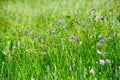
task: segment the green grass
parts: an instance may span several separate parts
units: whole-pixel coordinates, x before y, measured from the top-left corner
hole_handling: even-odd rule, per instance
[[[0,0],[0,80],[58,80],[120,80],[120,4],[120,0]],[[103,65],[99,64],[101,59],[103,60],[110,59],[110,63],[106,63]],[[58,23],[58,19],[62,19],[66,22],[62,23]],[[76,38],[74,41],[69,38],[74,35]],[[100,20],[100,16],[104,16],[104,21]],[[82,27],[83,24],[89,24],[86,27]],[[98,54],[97,51],[103,52],[102,54]],[[100,42],[100,46],[96,46],[98,42]],[[95,73],[89,73],[93,69]],[[95,11],[91,11],[92,8],[95,8]],[[42,52],[46,52],[46,55],[43,55]],[[104,40],[104,43],[101,43],[101,40]],[[77,20],[79,24],[75,23]],[[52,30],[56,31],[52,33]],[[96,18],[93,17],[96,15]]]

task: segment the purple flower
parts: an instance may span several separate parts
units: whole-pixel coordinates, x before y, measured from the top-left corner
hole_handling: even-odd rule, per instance
[[[62,19],[63,20],[59,19],[58,18],[58,23],[64,23],[66,21]]]
[[[42,55],[46,55],[46,52],[42,52]]]
[[[78,24],[80,23],[76,20],[75,23]]]
[[[82,27],[86,27],[90,25],[88,24],[82,24]]]
[[[100,46],[102,44],[99,42],[98,41],[97,46]]]
[[[104,39],[103,40],[102,38],[101,43],[104,43]]]
[[[94,20],[96,17],[96,15],[94,15]]]
[[[95,11],[95,8],[92,8],[91,11]]]
[[[58,23],[62,22],[60,21],[62,20],[58,19]]]
[[[65,22],[62,18],[61,22],[64,23]]]
[[[105,61],[101,59],[100,60],[99,59],[100,65],[104,65],[105,63]]]
[[[106,59],[106,63],[111,63],[110,59]]]
[[[54,34],[55,32],[55,30],[52,30],[51,33]]]
[[[103,16],[102,16],[100,16],[100,20],[102,20],[103,22],[104,18]]]
[[[72,40],[74,40],[78,37],[74,36],[71,36],[70,39]]]

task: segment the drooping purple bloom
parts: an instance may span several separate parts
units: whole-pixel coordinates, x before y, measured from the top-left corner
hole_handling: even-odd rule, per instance
[[[100,65],[104,65],[105,63],[105,61],[101,59],[100,60],[99,59]]]
[[[75,23],[78,24],[80,23],[76,20]]]
[[[94,15],[94,20],[96,17],[96,15]]]
[[[58,19],[58,23],[64,23],[66,21],[62,19]]]
[[[106,59],[106,63],[111,63],[110,59]]]
[[[104,39],[102,39],[101,41],[102,45],[104,43]]]
[[[58,19],[58,23],[62,22],[60,21],[62,20]]]
[[[102,44],[99,42],[98,41],[97,46],[100,46]]]
[[[95,11],[95,8],[92,8],[91,11]]]
[[[61,22],[64,23],[65,22],[62,18]]]
[[[78,37],[74,36],[71,36],[70,39],[72,40],[74,40]]]
[[[103,16],[102,16],[100,16],[100,20],[102,20],[103,22],[104,18]]]
[[[92,74],[95,72],[92,68],[90,71],[91,75]]]
[[[42,52],[42,55],[46,55],[46,52]]]
[[[86,27],[90,25],[88,24],[82,24],[82,27]]]
[[[54,34],[55,32],[55,30],[52,30],[51,33]]]

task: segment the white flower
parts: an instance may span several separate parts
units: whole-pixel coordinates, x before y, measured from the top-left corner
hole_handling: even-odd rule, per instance
[[[82,42],[79,42],[79,44],[82,44]]]
[[[4,51],[3,54],[6,55],[8,54]]]
[[[102,54],[102,52],[98,50],[97,51],[98,54]]]
[[[92,74],[95,72],[92,68],[90,71],[91,75]]]
[[[33,78],[31,78],[31,80],[36,80]]]

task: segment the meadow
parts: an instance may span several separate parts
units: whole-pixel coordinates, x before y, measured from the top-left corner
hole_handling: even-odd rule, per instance
[[[120,80],[120,0],[0,0],[0,80]]]

